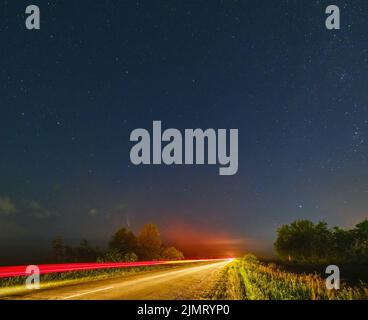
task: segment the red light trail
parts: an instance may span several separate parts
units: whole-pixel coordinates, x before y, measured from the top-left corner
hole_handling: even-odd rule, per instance
[[[178,264],[186,263],[205,262],[217,261],[232,260],[227,258],[225,259],[206,259],[188,260],[166,261],[149,261],[133,262],[111,263],[79,263],[57,264],[53,264],[37,265],[40,271],[39,273],[41,274],[60,273],[76,271],[95,270],[103,269],[122,268],[136,267]],[[0,267],[0,278],[4,278],[22,276],[26,276],[31,275],[26,272],[27,266],[10,266],[8,267]]]

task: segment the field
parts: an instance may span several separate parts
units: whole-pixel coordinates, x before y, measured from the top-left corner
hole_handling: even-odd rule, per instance
[[[360,282],[360,285],[352,286],[342,281],[340,290],[328,290],[325,284],[325,280],[316,274],[309,274],[303,273],[299,274],[285,271],[281,269],[274,263],[261,263],[255,256],[250,255],[235,260],[226,267],[222,272],[221,279],[213,289],[206,298],[217,299],[256,300],[364,300],[368,299],[368,286]]]

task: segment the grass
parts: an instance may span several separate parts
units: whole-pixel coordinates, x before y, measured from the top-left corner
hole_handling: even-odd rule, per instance
[[[225,268],[223,268],[215,282],[215,283],[208,291],[203,294],[202,299],[211,300],[241,300],[245,299],[245,288],[240,275],[238,268],[237,262],[230,262]]]
[[[270,264],[261,263],[256,257],[249,255],[243,258],[235,260],[225,268],[220,282],[223,287],[219,286],[213,290],[213,299],[227,299],[264,300],[364,300],[368,299],[368,288],[366,284],[361,283],[360,285],[352,287],[346,283],[342,282],[339,290],[327,290],[325,280],[316,274],[298,274],[282,270],[272,263]]]
[[[338,265],[341,271],[342,271],[341,275],[344,281],[352,286],[360,285],[363,282],[368,283],[368,264],[358,263],[337,263],[333,263],[334,264]],[[317,274],[321,276],[321,277],[325,277],[326,264],[323,265],[319,264],[298,264],[286,262],[276,261],[266,261],[272,263],[276,263],[279,268],[283,270],[288,272],[300,274],[307,273]]]

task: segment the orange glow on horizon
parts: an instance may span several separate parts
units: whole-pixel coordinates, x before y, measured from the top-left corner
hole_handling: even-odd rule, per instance
[[[166,228],[162,228],[162,235],[166,242],[167,242],[178,248],[179,250],[183,251],[186,256],[191,257],[234,257],[247,250],[248,244],[248,240],[244,238],[235,238],[225,231],[211,230],[210,228],[190,225],[179,221],[171,221]]]

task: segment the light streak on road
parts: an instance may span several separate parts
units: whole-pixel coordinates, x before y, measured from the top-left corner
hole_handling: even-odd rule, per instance
[[[83,279],[74,283],[62,282],[56,282],[55,285],[44,284],[43,290],[27,290],[21,286],[12,288],[4,288],[0,293],[0,300],[4,299],[45,300],[153,300],[192,299],[202,299],[207,297],[207,293],[213,289],[214,285],[221,277],[221,271],[227,264],[231,262],[231,259],[204,259],[200,260],[191,260],[189,262],[206,261],[202,263],[185,263],[185,261],[178,265],[174,264],[177,261],[169,261],[175,268],[154,268],[148,272],[143,272],[133,273],[128,275],[124,274],[99,280],[93,279]]]
[[[79,263],[57,264],[52,264],[38,265],[41,274],[60,273],[76,271],[93,270],[106,269],[135,267],[154,266],[176,264],[182,264],[204,262],[214,262],[219,261],[232,260],[232,258],[226,258],[224,259],[201,259],[187,260],[165,261],[147,261],[133,262],[111,263]],[[7,267],[0,267],[0,278],[4,278],[22,276],[26,276],[30,275],[26,273],[27,266],[9,266]]]

